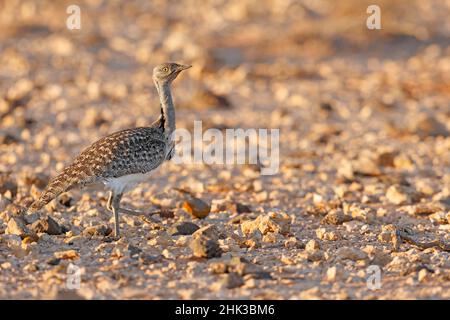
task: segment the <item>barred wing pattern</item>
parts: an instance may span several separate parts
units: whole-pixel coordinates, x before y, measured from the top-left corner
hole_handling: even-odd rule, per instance
[[[127,175],[139,173],[146,173],[151,171],[158,167],[166,159],[167,151],[171,144],[167,142],[166,137],[162,128],[157,126],[129,129],[117,132],[103,138],[94,143],[82,152],[71,165],[65,168],[58,176],[53,179],[42,193],[39,199],[32,204],[29,211],[33,212],[38,210],[48,203],[60,194],[75,185],[82,187],[87,184]]]

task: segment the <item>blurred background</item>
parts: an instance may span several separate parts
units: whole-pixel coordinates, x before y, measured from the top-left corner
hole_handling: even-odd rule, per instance
[[[128,194],[134,206],[149,206],[149,200],[164,188],[185,187],[207,201],[240,201],[259,214],[281,209],[293,217],[293,234],[300,239],[313,239],[322,215],[344,201],[365,208],[348,213],[367,227],[365,233],[335,225],[345,236],[339,244],[322,241],[327,250],[353,241],[354,246],[379,245],[376,239],[382,227],[401,218],[415,226],[448,235],[450,198],[450,0],[444,0],[303,0],[227,0],[57,1],[0,0],[0,195],[21,206],[29,204],[53,175],[85,147],[100,137],[121,129],[149,124],[159,116],[159,105],[151,74],[153,66],[168,61],[194,65],[173,83],[178,127],[192,129],[194,120],[203,120],[203,128],[280,128],[280,172],[273,176],[260,176],[255,167],[179,166],[169,162],[153,176],[151,183]],[[106,221],[110,216],[101,206],[100,198],[71,193],[77,201],[63,201],[65,209],[53,214],[64,224],[82,228]],[[441,292],[419,293],[414,283],[406,294],[389,288],[404,288],[408,272],[396,269],[408,265],[397,258],[386,270],[397,270],[401,277],[376,293],[383,296],[417,297],[421,294],[441,298],[450,292],[441,287],[448,264],[446,253],[441,251],[432,265],[442,268],[428,288],[442,288]],[[322,284],[322,276],[313,263],[294,263],[302,278]],[[81,30],[70,30],[66,28],[67,7],[74,4],[81,8]],[[377,4],[381,10],[381,30],[367,30],[367,6]],[[277,291],[273,296],[261,292],[261,297],[286,298],[298,297],[299,287],[290,292],[278,282],[265,289]],[[131,221],[126,232],[138,243],[147,235]],[[163,283],[158,294],[162,297],[179,297]],[[281,242],[276,251],[267,246],[256,252],[277,253],[285,247]],[[5,273],[4,282],[15,286],[17,277]],[[27,293],[19,287],[16,293],[6,293],[22,297]],[[175,208],[172,193],[165,202]],[[93,250],[82,244],[89,253],[82,259],[90,259]],[[411,263],[423,263],[414,256]],[[403,207],[420,203],[423,207]],[[172,272],[165,272],[161,277],[170,277]],[[176,210],[175,218],[185,217]],[[289,246],[284,254],[293,253]],[[149,285],[157,286],[152,277]],[[277,260],[271,257],[267,265]]]
[[[192,128],[192,120],[204,120],[204,127],[231,127],[282,128],[283,165],[301,166],[302,160],[298,158],[298,151],[336,138],[342,148],[351,147],[346,138],[360,136],[363,144],[376,139],[375,143],[405,144],[397,138],[408,133],[419,138],[441,136],[448,137],[450,81],[449,47],[450,43],[450,1],[376,1],[381,9],[382,30],[367,30],[367,7],[372,1],[347,0],[337,3],[333,1],[255,0],[221,1],[107,1],[93,0],[78,2],[81,12],[81,30],[69,30],[66,26],[68,1],[1,1],[0,6],[0,158],[0,170],[11,171],[11,165],[38,165],[41,170],[53,170],[55,161],[60,166],[82,146],[98,137],[122,128],[145,125],[157,117],[158,104],[151,78],[151,68],[164,61],[176,61],[195,65],[192,69],[177,80],[175,93],[180,127]],[[48,151],[43,154],[30,152],[36,149]],[[355,140],[353,145],[358,149],[360,143]],[[376,138],[364,134],[377,133]]]

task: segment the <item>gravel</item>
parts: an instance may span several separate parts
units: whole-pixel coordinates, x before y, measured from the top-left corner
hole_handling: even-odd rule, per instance
[[[363,28],[367,8],[363,1],[349,0],[332,7],[323,2],[234,0],[204,2],[200,11],[185,0],[158,4],[158,9],[147,1],[117,2],[80,1],[83,29],[69,31],[64,28],[65,3],[45,0],[36,5],[29,1],[6,1],[0,12],[1,30],[0,60],[0,298],[5,299],[181,299],[450,299],[450,193],[449,34],[448,5],[442,1],[381,1],[383,29],[370,31]],[[265,163],[231,166],[167,162],[144,183],[123,196],[123,205],[144,212],[156,212],[154,218],[120,215],[122,239],[111,239],[112,215],[105,208],[108,192],[98,187],[70,190],[36,215],[24,216],[24,209],[38,196],[49,180],[87,146],[104,135],[127,128],[147,125],[159,116],[159,104],[151,76],[152,67],[167,60],[194,65],[177,79],[173,88],[178,127],[192,131],[196,120],[202,120],[203,131],[209,128],[271,128],[280,130],[279,171],[274,175],[260,175]],[[370,265],[381,267],[381,289],[372,290],[367,286]],[[68,290],[66,283],[71,269],[79,267],[80,289]]]

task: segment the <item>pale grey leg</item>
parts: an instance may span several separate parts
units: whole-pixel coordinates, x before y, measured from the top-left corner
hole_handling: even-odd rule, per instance
[[[112,194],[112,199],[111,203],[112,209],[114,216],[114,236],[117,238],[121,237],[120,236],[119,223],[119,218],[120,202],[122,197],[122,193],[118,194],[115,194],[113,191]]]
[[[111,191],[110,190],[109,195],[107,202],[106,207],[108,211],[112,211],[112,204],[113,192]]]

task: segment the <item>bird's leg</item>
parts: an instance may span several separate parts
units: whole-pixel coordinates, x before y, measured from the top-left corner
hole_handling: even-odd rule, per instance
[[[107,202],[106,207],[108,211],[112,211],[112,204],[113,192],[111,191],[110,190],[109,195]]]
[[[120,237],[119,224],[119,218],[120,202],[122,197],[122,193],[117,194],[113,192],[112,193],[112,200],[111,202],[112,210],[114,214],[114,234],[115,238],[116,238]]]

